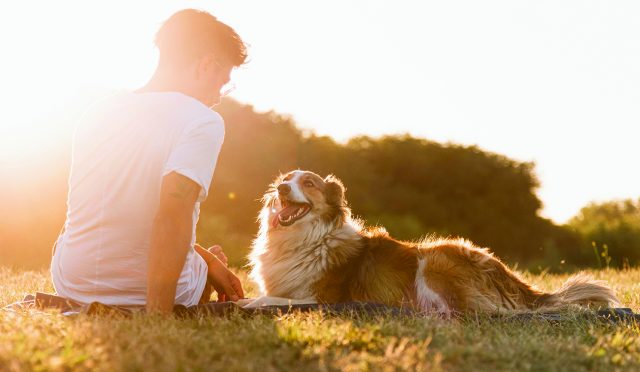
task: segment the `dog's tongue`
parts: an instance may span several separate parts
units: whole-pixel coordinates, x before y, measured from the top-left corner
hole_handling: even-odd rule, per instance
[[[281,215],[284,219],[285,218],[297,212],[302,206],[298,204],[294,204],[292,203],[287,206],[274,215],[272,219],[272,226],[276,228],[279,222],[279,218]]]

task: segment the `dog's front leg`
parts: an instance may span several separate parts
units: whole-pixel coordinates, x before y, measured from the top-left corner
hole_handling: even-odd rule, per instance
[[[247,299],[240,300],[237,304],[247,309],[256,308],[264,306],[287,306],[291,305],[314,304],[318,302],[314,298],[298,299],[293,299],[278,297],[262,296],[248,301],[251,301],[247,303]]]

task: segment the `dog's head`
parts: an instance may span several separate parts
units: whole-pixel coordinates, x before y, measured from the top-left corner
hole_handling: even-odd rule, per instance
[[[263,218],[269,218],[262,223],[268,223],[269,229],[284,228],[302,223],[320,220],[325,223],[343,224],[349,216],[349,212],[344,196],[345,189],[341,181],[331,175],[324,178],[310,171],[297,170],[282,175],[277,178],[263,199],[264,203]]]

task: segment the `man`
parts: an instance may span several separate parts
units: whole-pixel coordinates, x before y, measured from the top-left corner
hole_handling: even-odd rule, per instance
[[[235,301],[243,297],[240,281],[226,268],[226,258],[217,245],[208,251],[195,244],[195,230],[200,204],[206,197],[224,135],[224,125],[221,117],[209,108],[219,102],[229,81],[232,69],[243,64],[247,58],[245,45],[235,31],[206,12],[188,9],[177,12],[162,25],[155,40],[160,53],[159,63],[151,80],[138,91],[117,94],[93,105],[80,121],[75,133],[69,182],[68,209],[65,227],[56,243],[51,270],[54,287],[59,295],[84,303],[95,301],[115,305],[146,305],[147,311],[169,313],[175,304],[194,305],[208,300],[212,285],[220,298]]]

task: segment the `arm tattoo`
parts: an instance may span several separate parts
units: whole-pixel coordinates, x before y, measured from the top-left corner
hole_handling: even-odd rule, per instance
[[[190,182],[184,179],[178,178],[176,184],[176,190],[171,193],[170,195],[176,198],[181,199],[185,199],[193,194],[194,190],[194,188]]]

